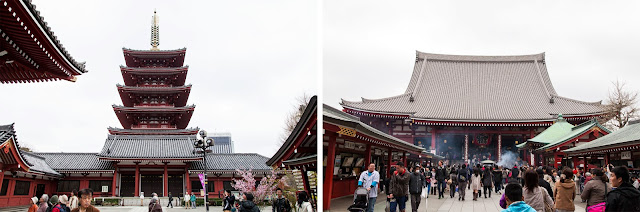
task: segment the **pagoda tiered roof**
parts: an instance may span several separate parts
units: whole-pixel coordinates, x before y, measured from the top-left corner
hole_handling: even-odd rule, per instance
[[[178,129],[185,129],[189,122],[195,108],[196,107],[192,105],[183,107],[128,107],[124,106],[112,105],[113,108],[118,118],[125,129],[132,129],[132,125],[137,124],[141,124],[140,120],[148,119],[149,117],[154,118],[163,118],[169,120],[171,125],[175,126]],[[153,125],[151,124],[144,124],[147,125]]]
[[[134,86],[138,84],[137,80],[142,78],[151,76],[156,77],[162,76],[169,77],[174,81],[173,85],[185,85],[186,76],[188,71],[188,66],[176,67],[171,67],[141,68],[129,67],[121,66],[121,70],[125,85],[130,86]]]
[[[0,83],[15,83],[36,82],[58,80],[76,81],[76,76],[87,72],[84,62],[76,62],[62,45],[44,19],[36,9],[36,6],[27,0],[0,0]]]
[[[169,87],[143,87],[129,86],[117,85],[120,96],[124,106],[129,107],[144,105],[140,101],[144,100],[140,99],[146,96],[167,96],[165,104],[171,106],[182,107],[186,106],[187,102],[190,92],[192,85]]]
[[[586,102],[563,97],[557,94],[548,75],[544,53],[518,56],[467,56],[424,53],[417,51],[413,73],[406,90],[404,94],[380,99],[363,99],[359,101],[342,100],[341,104],[348,113],[368,116],[404,119],[413,119],[417,124],[438,125],[449,125],[464,124],[468,126],[487,126],[531,124],[545,126],[551,125],[557,114],[564,114],[567,120],[586,120],[605,114],[607,110],[600,102]]]
[[[182,67],[183,65],[186,52],[186,48],[177,49],[173,50],[136,50],[125,48],[122,49],[124,54],[126,65],[129,67]]]
[[[202,154],[198,154],[194,151],[193,143],[196,139],[196,135],[108,135],[102,150],[98,155],[99,158],[105,160],[137,160],[154,159],[152,160],[165,159],[191,161],[197,161],[202,159]]]

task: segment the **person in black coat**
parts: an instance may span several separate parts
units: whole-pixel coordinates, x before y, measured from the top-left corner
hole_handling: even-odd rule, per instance
[[[611,184],[615,189],[608,193],[606,197],[606,207],[605,212],[622,211],[640,211],[640,191],[634,187],[629,181],[630,178],[628,169],[624,166],[620,166],[613,169],[610,174],[610,180]]]
[[[536,169],[536,172],[538,175],[539,180],[538,181],[539,186],[545,188],[549,194],[550,197],[552,197],[552,199],[556,199],[555,198],[553,194],[553,191],[550,184],[544,180],[544,172],[542,168],[543,167],[540,167]]]
[[[229,212],[231,211],[235,201],[235,196],[231,195],[231,191],[229,190],[225,190],[224,192],[223,207],[223,211],[225,212]]]
[[[501,193],[502,179],[502,171],[498,168],[499,167],[494,165],[492,173],[493,175],[494,185],[494,189],[495,193],[499,194]]]
[[[438,199],[443,198],[444,198],[444,192],[446,188],[446,184],[445,179],[446,181],[447,175],[446,169],[443,165],[442,161],[439,161],[438,165],[436,169],[436,175],[435,177],[437,182],[438,192]]]
[[[291,212],[291,205],[289,201],[286,197],[284,197],[282,189],[278,188],[276,188],[276,195],[277,195],[272,205],[272,212]]]
[[[260,212],[259,207],[253,202],[254,198],[254,196],[250,193],[246,193],[242,195],[244,200],[240,205],[238,209],[239,211],[240,212]]]
[[[409,186],[409,192],[410,194],[412,211],[417,212],[418,209],[421,201],[421,197],[422,189],[424,186],[425,182],[425,178],[423,174],[420,171],[419,164],[410,175]]]

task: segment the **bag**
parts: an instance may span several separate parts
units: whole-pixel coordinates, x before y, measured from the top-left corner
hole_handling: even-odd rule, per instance
[[[589,212],[604,212],[606,208],[605,205],[606,207],[606,202],[601,202],[601,203],[587,207],[586,211]]]
[[[537,187],[539,188],[539,192],[541,192],[543,197],[544,205],[545,205],[544,210],[546,212],[554,212],[555,210],[553,208],[553,202],[549,203],[547,200],[546,196],[548,196],[548,193],[545,193],[547,192],[542,190],[546,190],[542,187]]]
[[[426,194],[427,196],[426,192],[427,194],[426,189],[427,188],[423,188],[421,194],[421,198],[426,198]]]

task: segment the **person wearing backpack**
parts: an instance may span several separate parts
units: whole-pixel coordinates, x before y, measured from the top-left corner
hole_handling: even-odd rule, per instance
[[[466,191],[465,187],[467,187],[468,175],[468,170],[466,166],[466,164],[463,164],[461,170],[460,168],[457,172],[458,187],[459,197],[459,201],[464,201],[465,196],[466,192],[464,191]]]
[[[50,205],[47,209],[46,212],[64,212],[64,209],[60,206],[59,202],[58,197],[57,195],[54,195],[50,198],[49,203],[50,201]]]
[[[634,187],[630,182],[630,178],[628,169],[624,166],[620,166],[614,168],[610,173],[610,178],[611,186],[615,188],[607,194],[605,209],[606,212],[623,211],[640,211],[640,191]]]

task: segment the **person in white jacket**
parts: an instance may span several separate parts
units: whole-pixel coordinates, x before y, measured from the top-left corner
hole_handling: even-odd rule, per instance
[[[68,207],[72,210],[78,207],[78,202],[77,191],[74,189],[71,194],[71,198],[70,196],[69,201]]]
[[[298,194],[298,212],[314,212],[314,211],[313,207],[309,201],[307,193],[304,191],[303,191]]]

